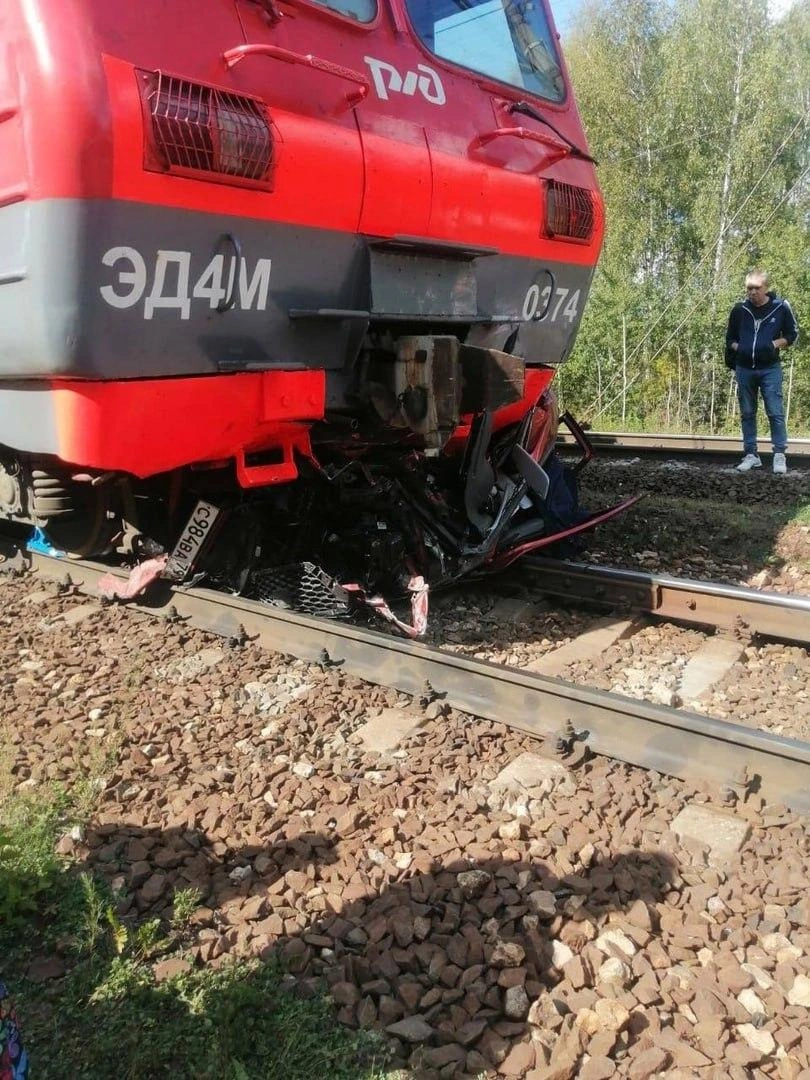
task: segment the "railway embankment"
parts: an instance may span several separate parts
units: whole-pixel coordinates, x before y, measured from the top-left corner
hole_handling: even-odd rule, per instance
[[[444,703],[365,684],[332,665],[310,665],[245,644],[233,647],[176,621],[152,620],[26,579],[3,578],[0,636],[4,678],[4,782],[15,795],[81,787],[89,803],[87,822],[58,840],[67,873],[87,872],[111,891],[116,918],[100,921],[96,951],[114,947],[109,928],[131,931],[155,919],[168,945],[138,962],[140,989],[181,1007],[188,981],[203,971],[229,972],[235,959],[252,957],[262,971],[279,959],[299,996],[327,986],[338,1021],[350,1031],[378,1031],[413,1077],[575,1077],[799,1077],[810,1068],[810,944],[806,888],[810,866],[807,821],[745,790],[729,802],[717,790],[600,758],[550,759],[528,735],[449,709]],[[87,1053],[88,1016],[112,1021],[125,1002],[114,993],[88,995],[81,1027],[53,1024],[76,964],[84,961],[39,921],[16,958],[30,1042],[47,1075],[63,1075],[72,1054]],[[178,902],[193,890],[199,898],[181,936],[170,932]]]

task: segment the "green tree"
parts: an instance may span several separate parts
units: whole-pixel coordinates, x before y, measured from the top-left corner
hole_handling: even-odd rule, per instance
[[[746,0],[599,0],[583,10],[567,47],[569,65],[591,147],[601,163],[599,174],[607,211],[606,242],[588,308],[572,358],[560,381],[565,403],[591,421],[715,430],[730,422],[731,382],[722,363],[723,332],[730,305],[740,296],[743,273],[752,265],[767,266],[779,290],[790,297],[799,312],[810,310],[808,226],[810,219],[810,94],[806,59],[810,52],[810,0],[800,0],[782,21],[769,22],[765,5]],[[791,402],[792,428],[810,426],[810,379],[799,361]]]

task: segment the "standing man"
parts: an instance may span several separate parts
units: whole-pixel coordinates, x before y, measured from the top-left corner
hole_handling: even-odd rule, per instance
[[[773,453],[773,473],[786,474],[787,435],[782,394],[783,377],[780,351],[795,342],[798,333],[796,321],[788,301],[768,290],[768,274],[762,270],[754,268],[745,278],[746,299],[734,305],[730,314],[726,335],[726,365],[736,373],[744,449],[744,456],[737,468],[742,472],[761,467],[762,463],[757,452],[757,415],[758,391],[762,394],[765,411],[769,419]]]

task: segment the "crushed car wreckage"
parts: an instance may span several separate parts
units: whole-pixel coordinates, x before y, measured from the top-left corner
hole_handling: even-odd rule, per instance
[[[526,554],[561,545],[631,506],[637,497],[592,514],[578,507],[576,474],[592,455],[585,436],[569,415],[562,418],[584,450],[576,464],[565,465],[553,449],[558,416],[551,392],[545,394],[542,409],[530,410],[521,422],[494,433],[490,410],[473,416],[461,453],[392,450],[388,457],[378,450],[367,460],[360,447],[331,459],[300,461],[300,482],[268,490],[265,497],[221,506],[199,499],[172,553],[158,553],[135,566],[127,583],[108,575],[100,587],[107,597],[132,598],[160,577],[179,585],[202,584],[265,603],[320,617],[342,618],[372,612],[409,637],[423,636],[427,628],[429,590],[453,585],[462,579],[503,569]],[[410,618],[399,609],[410,606]]]

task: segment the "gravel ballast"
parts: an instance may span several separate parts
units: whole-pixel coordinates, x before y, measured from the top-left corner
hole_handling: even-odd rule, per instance
[[[717,793],[597,758],[571,769],[564,760],[537,762],[542,745],[499,726],[361,683],[340,673],[246,647],[232,648],[199,632],[55,592],[32,579],[0,579],[4,746],[13,786],[28,791],[50,782],[93,784],[100,798],[97,812],[84,834],[63,836],[59,849],[118,888],[121,918],[170,917],[175,890],[195,886],[202,893],[193,942],[182,955],[161,959],[156,979],[191,966],[226,964],[233,956],[282,957],[301,992],[325,979],[343,1023],[386,1031],[398,1058],[418,1077],[670,1077],[810,1077],[810,953],[807,821],[762,803],[758,796],[724,807]],[[60,977],[67,957],[39,957],[42,981]],[[383,711],[402,737],[380,749]]]

